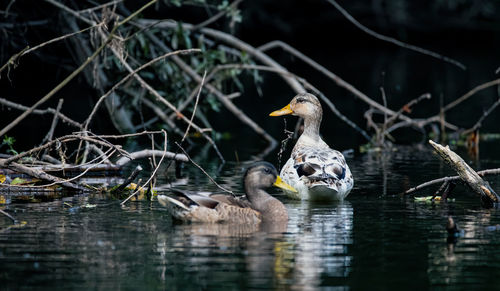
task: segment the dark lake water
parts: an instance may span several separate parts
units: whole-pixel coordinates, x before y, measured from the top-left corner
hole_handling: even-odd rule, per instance
[[[356,289],[367,290],[447,288],[458,289],[498,289],[498,276],[500,272],[500,232],[490,227],[500,224],[500,210],[481,208],[478,198],[463,186],[458,186],[453,193],[454,202],[429,204],[414,201],[413,197],[402,198],[396,194],[421,182],[450,174],[450,170],[425,146],[405,148],[386,154],[378,153],[361,155],[347,159],[356,181],[354,188],[344,203],[318,204],[288,200],[279,191],[273,191],[288,207],[290,219],[282,233],[244,226],[195,224],[187,225],[175,223],[157,202],[132,202],[121,208],[119,202],[84,196],[70,197],[63,200],[76,205],[97,204],[96,208],[71,211],[60,201],[35,204],[12,204],[2,207],[27,224],[23,227],[12,228],[8,219],[0,216],[0,282],[2,290],[33,289],[171,290],[232,289]],[[218,171],[218,161],[208,161],[200,164],[222,185],[237,192],[242,192],[241,173],[244,164],[229,162]],[[213,191],[217,190],[199,170],[186,164],[185,174],[188,179],[180,188]],[[480,159],[470,163],[477,169],[500,167],[500,159],[493,146],[481,151]],[[450,214],[465,233],[453,243],[447,243],[446,220]],[[493,176],[488,179],[499,192],[500,178]],[[419,195],[431,195],[437,186],[424,191]]]

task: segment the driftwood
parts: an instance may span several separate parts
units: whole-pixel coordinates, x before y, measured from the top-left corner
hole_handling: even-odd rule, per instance
[[[448,146],[445,147],[439,144],[429,140],[429,142],[440,156],[444,160],[457,172],[461,179],[463,181],[476,193],[479,195],[484,202],[497,203],[500,201],[500,197],[498,195],[491,187],[488,182],[483,180],[463,159],[454,152],[450,150]]]

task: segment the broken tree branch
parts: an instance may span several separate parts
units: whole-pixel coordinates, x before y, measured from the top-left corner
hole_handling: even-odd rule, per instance
[[[454,152],[447,146],[445,147],[430,140],[428,141],[431,145],[441,157],[444,160],[457,172],[462,180],[470,186],[470,188],[484,200],[489,200],[490,202],[497,203],[500,201],[500,197],[496,193],[490,186],[489,183],[485,182],[463,159]]]
[[[401,195],[405,195],[410,194],[417,191],[430,186],[447,182],[449,182],[461,180],[460,176],[447,176],[449,177],[444,177],[425,182],[409,189],[401,193]],[[483,177],[489,175],[499,175],[500,173],[500,168],[495,168],[497,169],[490,169],[479,171],[477,173],[478,175]]]
[[[117,165],[122,166],[126,164],[132,160],[144,158],[153,156],[159,156],[161,157],[164,153],[164,151],[158,150],[154,150],[145,149],[147,150],[143,150],[135,152],[130,153],[130,157],[122,157],[114,163]],[[169,159],[174,159],[183,162],[189,162],[189,160],[186,156],[182,154],[178,154],[171,152],[167,151],[166,153],[165,151],[165,157]]]

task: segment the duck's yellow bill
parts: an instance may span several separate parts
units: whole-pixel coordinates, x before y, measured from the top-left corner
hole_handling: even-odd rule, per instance
[[[294,113],[290,106],[290,104],[289,104],[283,108],[279,110],[273,111],[273,112],[268,115],[270,116],[279,116],[286,115]]]
[[[273,185],[279,188],[290,191],[294,192],[298,192],[295,188],[288,184],[283,181],[280,176],[277,176],[275,183]]]

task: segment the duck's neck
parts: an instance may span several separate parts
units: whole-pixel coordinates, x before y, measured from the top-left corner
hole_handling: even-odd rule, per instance
[[[249,200],[252,205],[252,209],[253,208],[258,211],[263,211],[265,207],[267,199],[274,198],[268,194],[265,190],[249,186],[246,186],[245,188],[247,195],[248,200]]]
[[[305,117],[304,120],[304,130],[297,143],[297,145],[323,145],[324,142],[321,138],[319,133],[322,116],[322,112],[320,111],[314,115]]]

